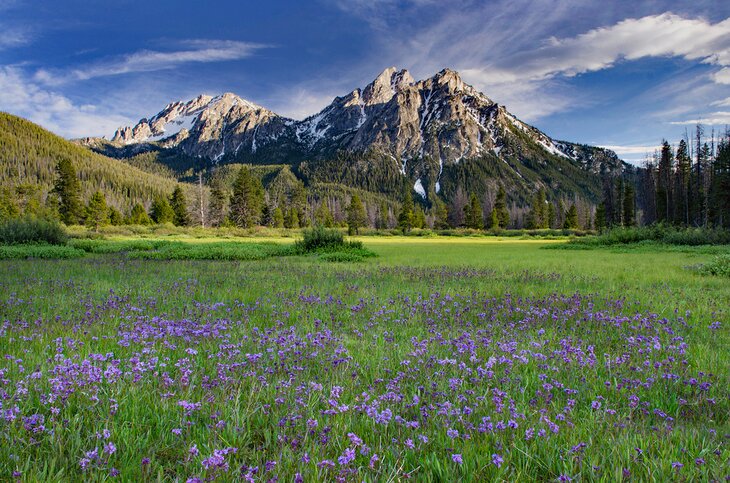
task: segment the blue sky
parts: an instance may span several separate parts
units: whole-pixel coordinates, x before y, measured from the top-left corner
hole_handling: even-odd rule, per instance
[[[341,0],[199,1],[0,0],[0,109],[26,117],[63,136],[111,135],[118,126],[131,124],[160,110],[171,101],[230,91],[282,114],[300,119],[321,109],[334,97],[364,86],[388,65],[407,69],[418,79],[429,77],[446,66],[460,71],[464,79],[526,121],[558,139],[612,147],[625,159],[638,162],[666,137],[674,143],[699,120],[720,130],[730,123],[730,1],[675,1],[512,0],[506,1],[434,0]]]

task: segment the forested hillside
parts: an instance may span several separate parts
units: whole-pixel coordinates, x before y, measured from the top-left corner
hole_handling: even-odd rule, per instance
[[[109,204],[124,212],[130,211],[131,207],[138,203],[148,206],[156,196],[166,196],[173,191],[178,183],[176,179],[158,174],[152,174],[129,164],[100,155],[57,136],[26,120],[0,111],[0,186],[10,190],[19,187],[26,191],[37,191],[43,200],[52,188],[56,177],[56,166],[61,159],[69,160],[73,165],[81,182],[82,198],[87,201],[95,191],[103,191]],[[183,185],[184,191],[192,197],[195,189],[189,185]]]

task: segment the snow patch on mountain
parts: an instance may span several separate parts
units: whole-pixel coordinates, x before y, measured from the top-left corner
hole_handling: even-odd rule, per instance
[[[425,200],[426,198],[426,192],[423,186],[421,179],[417,179],[413,187],[414,191],[418,194]]]

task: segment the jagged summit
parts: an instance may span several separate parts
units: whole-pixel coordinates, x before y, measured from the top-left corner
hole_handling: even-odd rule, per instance
[[[441,191],[443,171],[464,161],[481,159],[490,163],[501,162],[499,169],[510,173],[516,179],[527,181],[521,166],[538,167],[560,159],[581,170],[595,173],[600,169],[620,169],[621,164],[615,153],[552,139],[548,135],[521,121],[506,109],[464,81],[458,72],[447,68],[426,79],[416,81],[407,70],[389,66],[366,86],[334,99],[327,107],[301,121],[286,118],[229,92],[215,97],[203,95],[189,101],[171,103],[157,114],[131,127],[120,128],[114,135],[112,144],[142,151],[147,144],[178,151],[214,162],[254,162],[295,164],[305,160],[331,160],[342,153],[375,153],[396,170],[415,181],[414,189],[425,197]],[[484,165],[486,171],[495,171],[497,167]]]

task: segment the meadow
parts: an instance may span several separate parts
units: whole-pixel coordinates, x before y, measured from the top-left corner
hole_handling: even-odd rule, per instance
[[[64,248],[84,252],[64,259],[4,259],[0,265],[0,481],[400,481],[671,481],[724,480],[728,475],[730,425],[728,327],[730,279],[700,269],[730,248],[646,245],[572,250],[553,249],[565,241],[478,238],[366,237],[361,241],[378,256],[346,262],[288,253],[289,241],[261,239],[257,248],[229,248],[219,240],[179,241],[197,248],[163,247],[157,240],[92,242],[77,241]],[[209,260],[130,254],[196,250],[208,242],[223,254],[238,250],[263,256]]]

